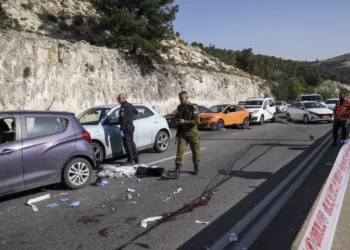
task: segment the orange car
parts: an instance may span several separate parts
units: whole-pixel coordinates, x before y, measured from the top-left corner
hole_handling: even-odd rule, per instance
[[[226,126],[236,125],[240,125],[249,126],[249,112],[242,106],[238,105],[220,104],[222,105],[217,105],[210,108],[207,112],[200,115],[200,123],[198,127],[203,129],[222,130]]]

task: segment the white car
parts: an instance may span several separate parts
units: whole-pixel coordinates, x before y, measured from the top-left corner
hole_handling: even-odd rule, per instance
[[[321,104],[319,102],[315,101],[314,102],[310,101],[311,102],[298,102],[291,104],[291,105],[287,112],[286,116],[288,121],[303,121],[307,124],[311,122],[315,122],[322,121],[332,122],[333,120],[333,111],[325,107]]]
[[[93,148],[95,153],[96,159],[101,162],[105,159],[125,155],[122,138],[119,134],[120,128],[118,125],[111,125],[110,120],[116,120],[119,116],[120,104],[112,104],[108,105],[97,106],[86,110],[77,116],[78,120],[91,135]],[[134,127],[135,125],[134,139],[137,149],[140,150],[152,148],[157,152],[165,152],[168,148],[171,137],[171,133],[166,119],[159,114],[154,108],[153,106],[145,104],[133,104],[136,109],[141,113],[138,116],[134,115]]]
[[[255,98],[250,98],[245,101],[244,106],[249,112],[250,116],[250,121],[259,123],[261,125],[267,120],[272,120],[270,121],[275,122],[276,110],[275,103],[273,99],[271,98],[263,98],[253,97]]]
[[[322,96],[316,93],[312,93],[314,94],[303,94],[298,96],[296,100],[296,102],[313,101],[319,102],[326,107],[324,100]]]
[[[279,112],[283,113],[287,111],[289,106],[285,101],[276,101],[275,103],[276,107],[276,111],[277,113]]]
[[[335,107],[338,100],[337,98],[333,98],[332,99],[328,99],[325,101],[325,105],[328,106],[326,107],[332,110],[334,110]]]

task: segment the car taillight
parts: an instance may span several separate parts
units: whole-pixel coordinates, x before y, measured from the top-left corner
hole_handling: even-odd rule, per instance
[[[89,132],[85,130],[82,132],[82,136],[84,140],[85,139],[89,144],[92,144],[91,136]]]

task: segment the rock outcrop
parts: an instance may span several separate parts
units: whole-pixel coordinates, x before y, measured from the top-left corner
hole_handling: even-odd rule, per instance
[[[227,73],[218,72],[215,68],[201,69],[175,63],[158,64],[147,59],[132,59],[118,50],[92,46],[84,42],[72,43],[30,33],[10,31],[5,31],[0,34],[0,110],[19,109],[45,109],[55,100],[50,110],[63,110],[78,113],[85,109],[98,104],[115,103],[117,94],[124,91],[132,102],[152,103],[160,113],[164,114],[176,108],[178,101],[177,93],[184,89],[190,93],[192,102],[208,106],[221,103],[235,103],[251,96],[271,95],[269,89],[265,87],[264,81],[227,65]]]

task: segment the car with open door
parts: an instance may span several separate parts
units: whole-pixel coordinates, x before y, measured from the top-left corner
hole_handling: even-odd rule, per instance
[[[106,159],[121,156],[126,154],[123,145],[123,140],[119,133],[120,129],[118,125],[120,105],[118,104],[112,104],[110,105],[103,105],[90,108],[86,110],[77,116],[78,120],[91,135],[92,139],[92,146],[94,150],[96,159],[100,162],[102,162]],[[146,104],[132,104],[139,111],[139,115],[134,115],[134,124],[135,128],[134,137],[134,141],[138,150],[153,148],[157,153],[165,152],[168,148],[171,137],[171,133],[166,119],[159,114],[152,105]]]

